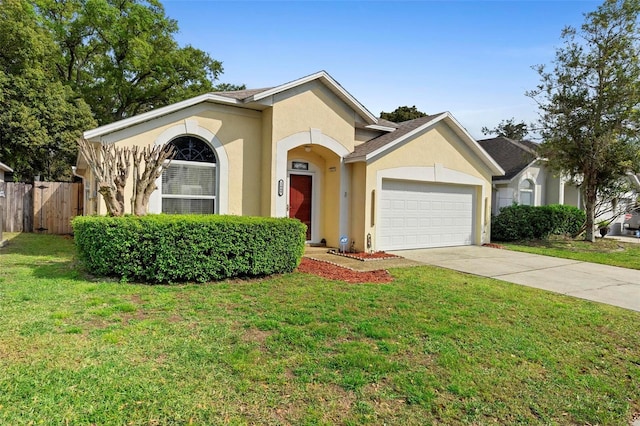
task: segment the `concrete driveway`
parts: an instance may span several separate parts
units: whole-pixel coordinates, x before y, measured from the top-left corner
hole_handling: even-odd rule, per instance
[[[478,246],[393,251],[393,253],[414,261],[528,286],[633,310],[640,311],[640,271],[572,260]]]

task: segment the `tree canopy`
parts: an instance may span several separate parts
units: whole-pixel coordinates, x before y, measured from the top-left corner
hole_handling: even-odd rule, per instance
[[[640,0],[606,0],[596,11],[586,14],[584,23],[580,28],[566,27],[562,33],[563,46],[557,49],[551,71],[544,64],[536,67],[541,79],[540,84],[528,94],[538,102],[540,110],[540,123],[542,137],[541,152],[553,169],[571,178],[580,185],[587,214],[586,239],[594,242],[594,217],[598,195],[604,193],[628,172],[638,172],[640,168],[639,110],[640,100],[640,55],[638,18],[640,10]]]
[[[423,117],[429,115],[425,113],[418,110],[415,105],[411,107],[407,106],[401,106],[397,108],[391,112],[386,112],[382,111],[380,114],[380,118],[388,120],[397,123]]]
[[[481,130],[484,135],[494,135],[507,138],[514,140],[524,140],[529,133],[529,125],[522,121],[516,123],[515,119],[513,117],[507,120],[503,120],[494,128],[483,127]]]
[[[167,17],[161,3],[156,0],[72,0],[61,2],[53,0],[34,0],[44,24],[51,32],[59,48],[56,63],[59,78],[68,84],[82,96],[91,107],[96,119],[102,125],[214,90],[214,82],[223,71],[221,62],[213,59],[205,52],[191,46],[180,47],[174,38],[178,31],[177,21]]]
[[[84,130],[128,117],[211,91],[244,89],[242,85],[214,84],[223,71],[221,62],[213,59],[205,52],[191,46],[180,47],[174,37],[178,30],[177,22],[167,17],[160,2],[156,0],[0,0],[0,123],[0,160],[15,170],[14,179],[27,181],[38,175],[47,180],[68,180],[71,176],[71,167],[77,156],[77,141]]]
[[[76,141],[80,129],[89,128],[95,125],[89,106],[68,87],[54,77],[54,54],[56,47],[48,33],[37,24],[37,17],[32,5],[20,0],[3,0],[0,4],[0,61],[0,160],[14,169],[14,179],[31,181],[38,174],[43,180],[68,179],[71,175],[71,168],[76,156]]]

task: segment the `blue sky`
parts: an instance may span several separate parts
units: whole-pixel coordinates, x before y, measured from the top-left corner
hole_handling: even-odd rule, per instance
[[[537,118],[536,104],[523,93],[534,88],[540,79],[531,65],[550,64],[559,45],[561,29],[567,25],[579,26],[583,21],[583,14],[596,9],[601,1],[343,1],[299,1],[277,2],[164,0],[167,16],[178,21],[180,32],[177,37],[180,44],[188,44],[206,51],[214,58],[223,62],[224,70],[220,82],[244,84],[249,88],[272,87],[324,69],[375,115],[402,105],[412,106],[431,114],[449,110],[474,137],[482,139],[481,126],[494,127],[501,120],[513,117],[530,122]]]

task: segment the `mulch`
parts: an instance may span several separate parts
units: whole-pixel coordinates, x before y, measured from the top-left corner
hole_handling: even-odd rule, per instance
[[[378,270],[363,272],[357,271],[327,262],[307,258],[303,257],[300,265],[297,270],[304,273],[313,274],[324,278],[344,281],[348,283],[387,283],[393,281],[393,277],[385,270]]]

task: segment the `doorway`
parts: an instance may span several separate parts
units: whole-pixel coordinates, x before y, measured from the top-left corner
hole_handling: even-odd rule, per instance
[[[289,207],[289,217],[298,219],[307,226],[306,237],[307,242],[311,240],[312,214],[313,177],[310,175],[290,174]]]

